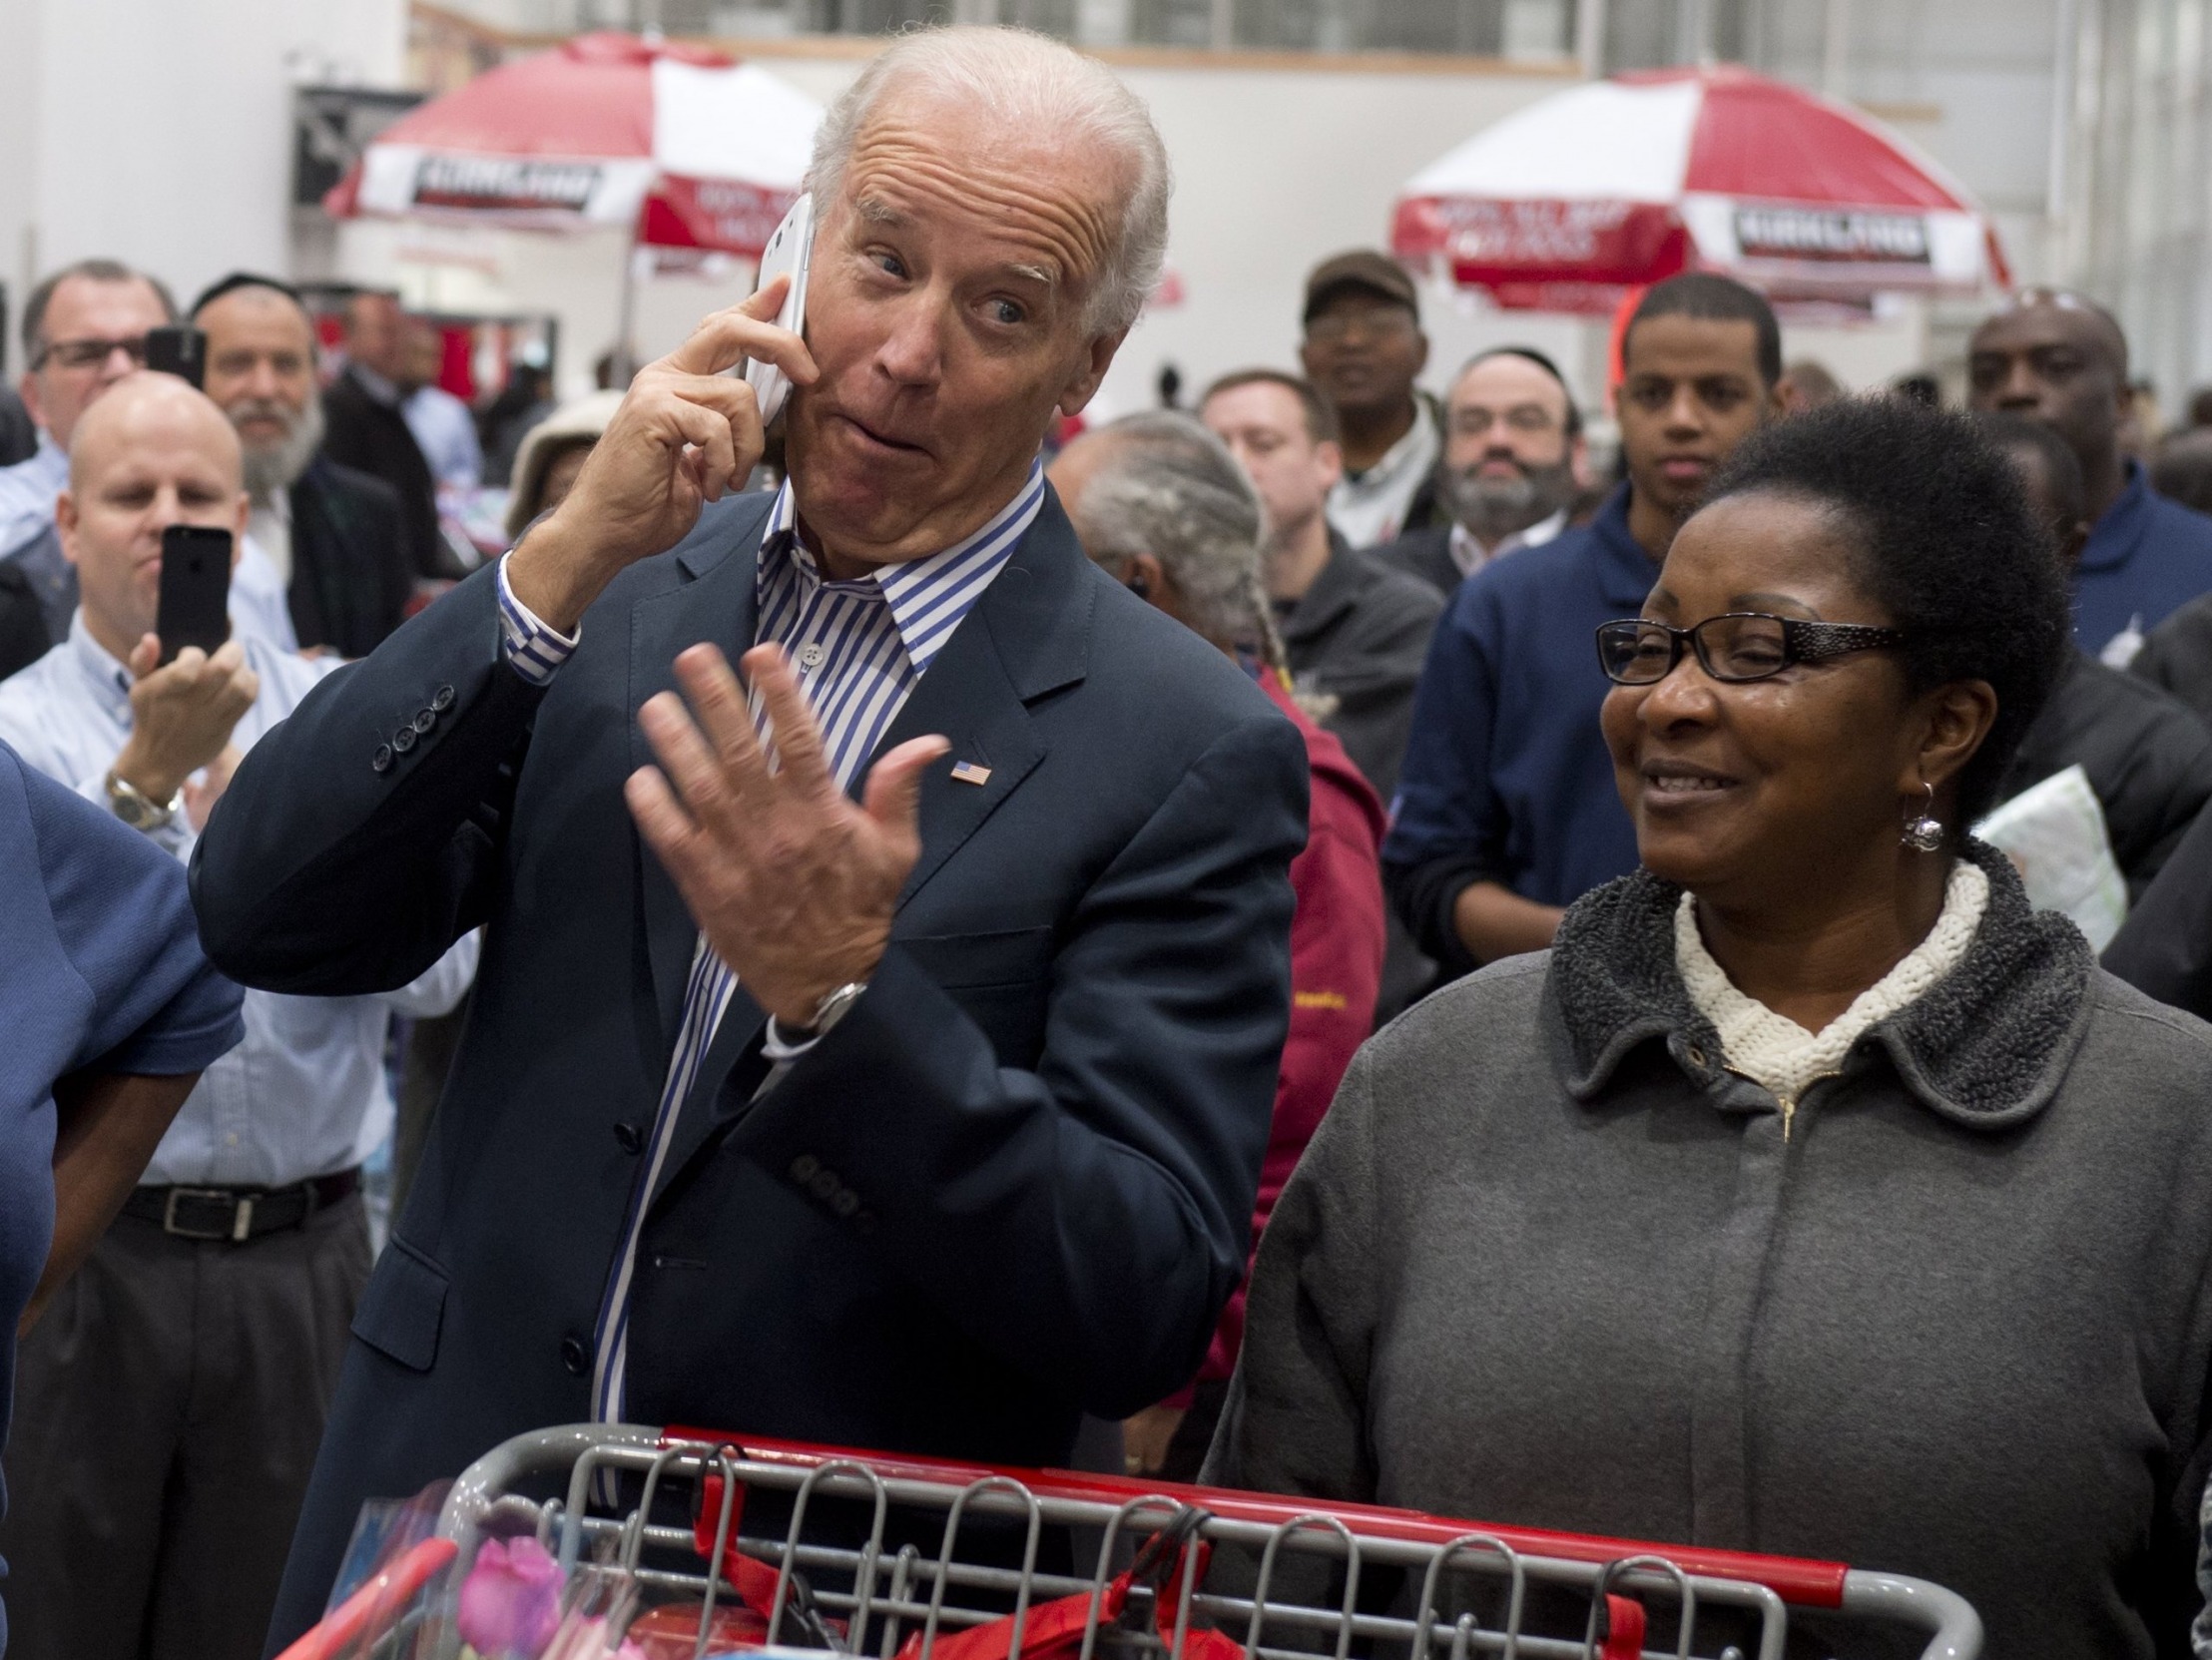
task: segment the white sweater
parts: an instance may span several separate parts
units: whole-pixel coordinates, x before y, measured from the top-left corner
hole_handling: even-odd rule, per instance
[[[1674,921],[1677,965],[1695,1006],[1715,1025],[1728,1069],[1754,1081],[1792,1105],[1813,1081],[1837,1071],[1856,1040],[1881,1020],[1905,1008],[1954,968],[1962,958],[1987,905],[1989,882],[1981,869],[1964,858],[1954,861],[1937,921],[1923,941],[1817,1034],[1741,992],[1711,955],[1700,934],[1693,895],[1683,893]]]

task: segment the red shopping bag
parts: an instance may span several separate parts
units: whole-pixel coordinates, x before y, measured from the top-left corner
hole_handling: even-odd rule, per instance
[[[1152,1596],[1152,1623],[1162,1641],[1172,1648],[1185,1572],[1203,1584],[1210,1547],[1193,1540],[1206,1512],[1187,1507],[1175,1521],[1141,1545],[1131,1569],[1107,1583],[1097,1598],[1096,1623],[1101,1627],[1121,1624],[1129,1617],[1142,1618],[1142,1607],[1131,1608],[1133,1595],[1141,1590]],[[1011,1615],[963,1630],[937,1632],[929,1660],[1079,1660],[1085,1631],[1092,1623],[1093,1593],[1085,1592],[1030,1607],[1023,1621],[1018,1656],[1013,1651],[1014,1621]],[[1193,1625],[1186,1632],[1182,1660],[1242,1660],[1243,1645],[1218,1631]],[[922,1633],[916,1632],[904,1642],[895,1660],[922,1660]]]

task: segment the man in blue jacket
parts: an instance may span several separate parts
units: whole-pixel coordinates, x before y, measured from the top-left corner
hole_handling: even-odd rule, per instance
[[[1970,402],[1975,409],[2009,411],[2040,421],[2065,439],[2081,466],[2093,528],[2078,560],[2074,582],[2076,640],[2084,650],[2117,668],[2127,668],[2150,630],[2191,598],[2212,591],[2212,519],[2153,493],[2141,464],[2122,455],[2119,433],[2130,402],[2127,341],[2115,318],[2092,299],[2066,290],[2027,288],[1978,327],[1969,347]]]
[[[1412,731],[1382,861],[1396,912],[1446,973],[1549,945],[1564,907],[1585,891],[1636,867],[1636,844],[1597,721],[1608,684],[1598,666],[1593,632],[1603,621],[1638,615],[1676,530],[1701,499],[1707,479],[1776,406],[1781,336],[1771,308],[1757,293],[1727,278],[1694,273],[1657,284],[1642,299],[1625,334],[1618,415],[1629,481],[1610,496],[1591,524],[1497,559],[1464,581],[1434,633],[1415,701]]]
[[[267,988],[330,993],[401,982],[478,921],[489,939],[468,1026],[408,1203],[362,1303],[275,1622],[279,1642],[317,1617],[362,1499],[409,1494],[524,1429],[585,1418],[669,1423],[1021,1464],[1064,1460],[1083,1414],[1123,1418],[1186,1381],[1241,1270],[1289,1012],[1290,861],[1307,838],[1304,742],[1238,667],[1090,563],[1035,464],[1049,425],[1088,401],[1155,279],[1165,240],[1166,159],[1147,115],[1109,71],[1053,42],[1003,29],[909,35],[875,58],[823,124],[810,185],[818,211],[804,338],[774,325],[782,283],[723,313],[638,377],[567,498],[506,555],[327,682],[247,757],[198,848],[195,892],[215,959]],[[791,377],[785,489],[730,499],[762,452],[762,419],[749,384],[720,372],[748,357]]]

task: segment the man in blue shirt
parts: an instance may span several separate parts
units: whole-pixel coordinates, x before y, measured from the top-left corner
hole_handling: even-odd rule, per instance
[[[212,1064],[133,1175],[136,1186],[45,1324],[22,1344],[17,1382],[24,1435],[10,1459],[14,1510],[0,1526],[17,1618],[17,1660],[256,1660],[370,1253],[357,1166],[391,1118],[382,1065],[392,1016],[446,1013],[466,987],[476,959],[472,934],[412,984],[375,996],[308,998],[248,992],[238,1050]],[[157,667],[162,534],[172,522],[239,531],[245,516],[240,440],[218,406],[178,377],[143,372],[122,378],[77,422],[58,523],[82,591],[66,640],[0,686],[0,741],[181,869],[232,766],[339,665],[308,661],[247,633],[208,656],[191,647]]]
[[[2051,426],[2080,460],[2093,528],[2079,558],[2074,585],[2076,640],[2082,648],[2114,667],[2127,668],[2149,630],[2190,599],[2212,590],[2212,519],[2152,493],[2140,464],[2121,455],[2120,431],[2130,401],[2126,338],[2110,313],[2087,297],[2063,290],[2030,287],[1976,329],[1969,348],[1970,402],[1975,409],[2015,412]]]
[[[240,989],[216,973],[201,952],[182,865],[111,818],[40,775],[0,743],[0,1438],[9,1423],[18,1320],[33,1320],[110,1224],[201,1071],[241,1037]],[[0,1608],[0,1653],[7,1649],[6,1611]]]
[[[1633,830],[1618,798],[1597,715],[1608,685],[1596,662],[1593,630],[1604,621],[1638,614],[1672,538],[1727,455],[1776,408],[1781,359],[1779,328],[1765,299],[1735,281],[1693,273],[1656,285],[1644,296],[1625,333],[1618,415],[1629,482],[1611,495],[1593,522],[1479,569],[1460,586],[1432,640],[1415,703],[1412,733],[1382,860],[1392,903],[1424,949],[1450,972],[1549,945],[1565,904],[1638,863]]]

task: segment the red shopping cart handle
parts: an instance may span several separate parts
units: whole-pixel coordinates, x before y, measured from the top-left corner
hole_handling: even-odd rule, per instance
[[[436,1537],[420,1540],[370,1579],[279,1655],[277,1660],[331,1660],[338,1655],[354,1652],[354,1645],[380,1637],[406,1608],[418,1591],[457,1556],[458,1544],[452,1539]]]
[[[1411,1510],[1361,1503],[1318,1500],[1103,1474],[939,1460],[671,1425],[662,1430],[663,1440],[741,1446],[749,1459],[804,1469],[839,1459],[858,1459],[884,1478],[967,1483],[986,1476],[1012,1477],[1042,1497],[1117,1504],[1152,1493],[1200,1506],[1224,1518],[1275,1525],[1321,1510],[1344,1521],[1359,1536],[1437,1546],[1470,1531],[1488,1532],[1523,1553],[1597,1564],[1643,1555],[1660,1556],[1689,1574],[1763,1585],[1795,1607],[1840,1608],[1848,1569],[1846,1564],[1446,1518]]]

